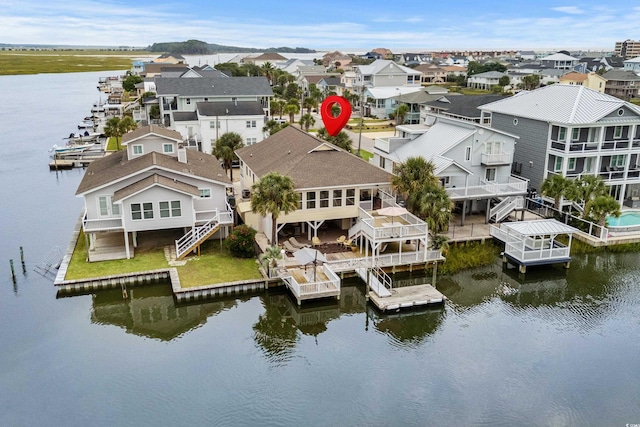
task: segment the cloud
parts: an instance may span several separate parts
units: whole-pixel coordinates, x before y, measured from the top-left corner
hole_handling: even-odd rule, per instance
[[[576,6],[563,6],[561,7],[555,7],[551,9],[558,12],[561,12],[575,15],[578,14],[582,14],[586,13],[583,10]]]

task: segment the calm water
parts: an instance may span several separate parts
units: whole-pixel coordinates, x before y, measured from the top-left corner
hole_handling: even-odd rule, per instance
[[[283,291],[213,301],[202,304],[175,306],[167,285],[132,290],[127,301],[116,291],[57,299],[52,282],[33,272],[33,265],[54,246],[66,247],[83,203],[73,195],[84,171],[48,172],[48,149],[71,132],[98,98],[97,79],[109,73],[78,74],[0,77],[0,171],[1,219],[0,270],[0,425],[22,426],[151,425],[454,425],[621,425],[640,422],[640,301],[638,254],[590,255],[573,261],[571,270],[551,269],[529,272],[524,280],[497,265],[441,280],[437,286],[451,299],[446,308],[384,317],[366,307],[359,282],[346,285],[340,302],[297,308]],[[9,259],[15,259],[18,277],[15,286],[10,278]],[[25,249],[26,273],[21,272],[19,246]]]

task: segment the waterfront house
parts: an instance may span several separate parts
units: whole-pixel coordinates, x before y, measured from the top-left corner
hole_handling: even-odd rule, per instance
[[[251,213],[250,194],[252,185],[269,172],[275,171],[292,179],[299,198],[298,209],[286,215],[279,216],[276,224],[278,233],[289,224],[298,236],[306,232],[308,240],[317,237],[319,228],[327,222],[342,230],[348,239],[357,240],[368,255],[370,249],[374,255],[378,256],[384,243],[412,241],[420,248],[414,254],[416,262],[427,261],[427,227],[424,221],[407,212],[394,218],[376,215],[376,211],[383,207],[397,206],[391,187],[392,174],[374,166],[360,158],[297,128],[290,126],[265,139],[262,143],[242,148],[236,152],[240,160],[240,177],[242,201],[237,204],[239,214],[243,221],[270,237],[272,224],[270,216],[264,217]]]
[[[492,86],[498,85],[501,78],[507,75],[501,72],[495,71],[489,71],[469,76],[467,80],[467,87],[477,89],[487,90],[491,90]]]
[[[176,257],[184,256],[211,235],[225,237],[233,223],[231,209],[227,201],[227,192],[232,190],[231,183],[215,157],[182,147],[182,135],[175,131],[152,125],[139,128],[124,135],[122,139],[123,150],[92,162],[79,185],[76,194],[84,199],[83,230],[88,240],[88,260],[93,261],[133,257],[139,239],[144,239],[147,232],[171,229],[178,230],[183,237],[176,244]]]
[[[422,73],[407,67],[399,65],[392,61],[379,59],[368,65],[360,65],[354,66],[356,74],[356,87],[376,88],[383,87],[420,87]]]
[[[377,138],[374,143],[373,157],[371,163],[387,171],[391,171],[411,157],[422,157],[434,164],[436,174],[445,188],[451,200],[459,205],[462,213],[462,222],[467,213],[478,212],[485,212],[487,222],[491,220],[499,222],[515,209],[523,207],[523,197],[527,191],[527,181],[511,175],[511,170],[513,157],[517,136],[472,122],[440,116],[433,116],[435,121],[431,126],[398,126],[399,135],[395,137]]]
[[[514,168],[522,177],[528,179],[533,187],[539,188],[544,179],[555,174],[570,178],[577,178],[583,175],[594,175],[603,179],[611,194],[621,205],[625,199],[638,196],[640,189],[640,108],[618,98],[577,85],[551,85],[528,92],[524,91],[513,96],[481,106],[482,116],[491,120],[491,127],[520,137],[513,156]]]
[[[211,125],[210,116],[198,115],[198,104],[216,102],[236,103],[240,104],[244,102],[260,104],[265,117],[269,115],[270,102],[273,92],[266,77],[211,77],[189,78],[155,78],[157,96],[159,101],[160,113],[164,125],[175,130],[179,130],[185,139],[194,139],[203,142],[203,129]],[[245,114],[240,114],[229,118],[217,118],[223,122],[221,130],[230,120],[238,120],[237,126],[232,126],[228,128],[246,129],[241,126],[246,124]],[[252,132],[241,132],[242,139],[259,138]],[[211,142],[210,138],[201,144],[204,150],[210,153]],[[175,125],[176,118],[185,123]],[[252,117],[249,130],[254,129]],[[201,122],[198,117],[210,117]]]

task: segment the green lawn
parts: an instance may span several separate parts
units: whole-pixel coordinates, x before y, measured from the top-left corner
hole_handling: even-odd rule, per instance
[[[108,141],[106,150],[109,151],[118,151],[117,146],[118,148],[118,145],[115,137],[110,137]],[[120,140],[119,148],[122,150],[124,149],[124,145],[123,147]]]
[[[367,161],[368,162],[374,156],[373,153],[369,152],[365,150],[361,149],[360,152],[360,157]]]
[[[177,267],[182,288],[242,280],[262,278],[254,258],[242,259],[232,257],[225,249],[221,249],[219,240],[211,240],[202,245],[200,257],[188,256],[186,265]],[[84,234],[81,232],[64,280],[74,280],[168,268],[170,267],[165,257],[163,247],[146,251],[136,247],[134,259],[95,262],[91,263],[86,262],[86,244]]]

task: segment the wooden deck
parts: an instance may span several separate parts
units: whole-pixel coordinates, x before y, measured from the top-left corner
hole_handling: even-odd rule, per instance
[[[377,308],[382,311],[395,311],[408,308],[438,304],[443,304],[446,299],[446,297],[432,286],[428,284],[396,288],[392,288],[391,296],[384,297],[380,297],[373,293],[369,295],[370,299]]]

